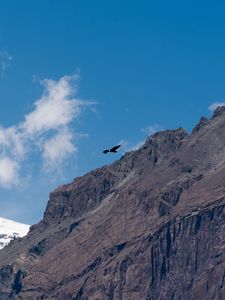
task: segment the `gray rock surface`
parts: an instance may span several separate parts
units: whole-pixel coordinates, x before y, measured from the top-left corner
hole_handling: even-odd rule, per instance
[[[12,242],[0,252],[0,299],[124,299],[128,300],[139,299],[225,299],[225,108],[220,108],[209,121],[203,120],[198,128],[189,135],[183,128],[159,132],[147,138],[146,142],[139,150],[126,153],[121,159],[108,166],[95,170],[52,192],[42,221],[31,227],[29,234],[23,238]]]

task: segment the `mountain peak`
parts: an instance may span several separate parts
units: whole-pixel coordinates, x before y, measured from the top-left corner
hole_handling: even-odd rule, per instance
[[[221,115],[225,114],[225,106],[218,106],[215,110],[213,116],[213,118],[215,118]]]
[[[30,226],[26,224],[20,223],[15,221],[0,217],[0,249],[4,248],[10,241],[16,239],[16,238],[25,236],[28,233],[29,229]]]
[[[22,299],[177,299],[224,299],[225,291],[224,269],[225,261],[223,254],[225,246],[224,230],[225,222],[225,128],[224,107],[215,112],[215,116],[209,120],[202,118],[193,130],[193,134],[189,134],[182,128],[160,131],[147,138],[146,142],[138,150],[129,152],[110,165],[94,170],[55,190],[51,193],[42,221],[31,227],[29,234],[22,239],[11,243],[0,252],[0,298],[11,299],[18,297]]]
[[[192,132],[193,133],[197,132],[202,128],[208,123],[208,119],[205,117],[201,117],[199,121],[193,129]]]

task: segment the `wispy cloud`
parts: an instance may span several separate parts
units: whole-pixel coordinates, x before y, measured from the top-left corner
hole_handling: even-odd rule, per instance
[[[31,153],[38,150],[43,162],[42,166],[45,171],[56,169],[61,169],[64,161],[71,155],[77,152],[75,137],[80,136],[71,129],[72,122],[77,119],[85,108],[93,106],[94,102],[85,101],[76,97],[77,93],[78,74],[73,76],[64,76],[57,81],[50,79],[46,79],[41,82],[43,86],[43,95],[34,104],[34,109],[29,113],[25,115],[24,120],[20,123],[11,127],[7,128],[0,127],[0,186],[8,188],[18,182],[19,174],[19,170],[24,161],[28,159]]]
[[[77,92],[76,82],[77,80],[77,76],[66,76],[57,81],[46,79],[41,82],[44,88],[44,93],[42,97],[36,101],[34,105],[35,109],[30,113],[25,116],[25,121],[21,126],[27,133],[32,135],[44,132],[53,129],[57,129],[61,127],[66,126],[75,118],[81,113],[82,107],[86,106],[88,102],[73,98],[73,94]]]
[[[123,153],[137,150],[143,145],[145,141],[144,140],[136,143],[129,142],[128,140],[127,140],[124,139],[120,140],[118,144],[119,144],[123,147],[122,148]]]
[[[14,126],[7,128],[0,127],[0,154],[2,155],[6,155],[14,156],[18,158],[22,158],[24,156],[25,152],[25,148],[24,142],[22,138],[22,134],[19,129],[18,127]]]
[[[18,183],[18,175],[19,167],[18,163],[14,160],[13,160],[6,156],[7,157],[2,157],[0,160],[0,185],[4,187],[5,188],[10,188]]]
[[[67,156],[76,152],[77,152],[77,149],[73,143],[73,136],[72,132],[67,129],[69,128],[65,128],[60,131],[53,137],[45,141],[43,145],[44,170],[48,171],[57,168],[58,165],[63,163]]]
[[[13,58],[6,50],[0,52],[0,73],[1,77],[3,77],[6,70],[10,65]]]
[[[134,143],[129,141],[125,139],[123,139],[119,141],[120,142],[118,143],[122,145],[123,153],[137,150],[145,143],[145,139],[141,140],[138,142]],[[150,125],[146,127],[140,129],[140,131],[146,134],[148,135],[146,136],[150,136],[155,133],[163,129],[161,125],[157,124],[153,125]]]
[[[217,107],[221,106],[225,106],[225,102],[215,102],[211,104],[208,108],[211,112],[214,112]]]
[[[144,128],[141,128],[141,131],[148,135],[149,136],[150,136],[155,133],[161,130],[162,130],[162,126],[158,124],[153,124],[155,125],[150,125]]]
[[[138,142],[134,144],[130,145],[130,148],[129,146],[128,151],[134,151],[139,149],[145,142],[146,141],[141,141],[139,142]]]

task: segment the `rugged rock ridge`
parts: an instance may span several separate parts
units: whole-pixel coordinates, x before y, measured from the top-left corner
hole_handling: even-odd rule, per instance
[[[147,138],[146,142],[139,150],[127,153],[119,160],[108,166],[95,170],[52,192],[43,219],[39,224],[32,226],[28,235],[20,240],[14,241],[0,252],[0,299],[165,299],[225,299],[225,212],[225,107],[219,107],[211,119],[202,118],[190,135],[183,128],[159,132]]]

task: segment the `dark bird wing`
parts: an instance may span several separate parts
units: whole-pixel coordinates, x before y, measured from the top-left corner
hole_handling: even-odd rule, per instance
[[[116,152],[119,147],[120,149],[121,145],[118,145],[113,147],[110,149],[110,152]]]
[[[110,151],[108,150],[104,150],[103,153],[106,154]]]

